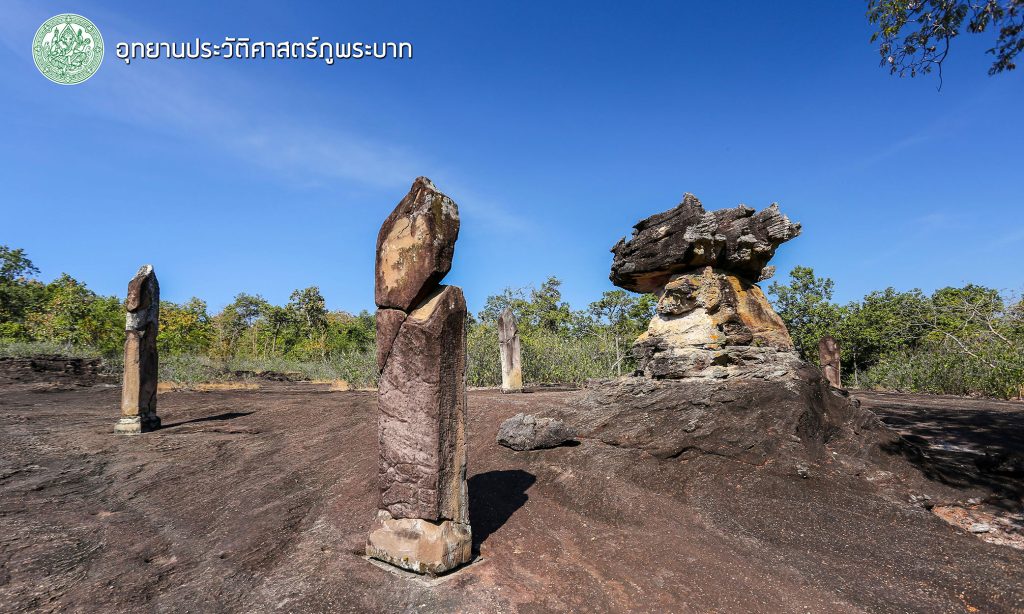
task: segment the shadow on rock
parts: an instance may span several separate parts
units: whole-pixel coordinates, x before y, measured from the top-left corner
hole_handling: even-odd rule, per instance
[[[997,501],[990,501],[999,505],[1016,508],[1024,497],[1024,456],[1020,451],[1024,446],[1024,421],[1019,413],[976,409],[943,408],[931,407],[925,410],[913,409],[894,404],[881,405],[875,409],[889,426],[900,432],[902,440],[881,447],[885,452],[903,457],[917,467],[927,478],[951,487],[963,489],[980,488],[989,491]]]
[[[516,469],[508,470],[491,471],[471,476],[468,481],[470,519],[473,535],[473,553],[479,553],[480,546],[488,537],[502,526],[529,498],[526,492],[536,481],[536,477],[528,472]]]
[[[164,430],[188,424],[215,421],[225,421],[249,415],[253,413],[252,411],[246,411],[244,412],[227,412],[211,416],[199,418],[163,425],[160,430]]]

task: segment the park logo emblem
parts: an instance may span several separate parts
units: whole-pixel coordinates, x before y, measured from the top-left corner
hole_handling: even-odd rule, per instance
[[[41,25],[34,36],[32,48],[34,62],[41,73],[56,84],[72,85],[84,82],[97,72],[102,62],[104,51],[103,39],[97,27],[89,20],[77,14],[60,14],[49,19]]]

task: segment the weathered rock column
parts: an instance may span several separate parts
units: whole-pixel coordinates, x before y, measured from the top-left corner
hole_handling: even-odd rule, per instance
[[[155,430],[161,425],[156,413],[158,374],[158,356],[156,342],[159,329],[159,287],[153,266],[144,264],[129,283],[126,304],[126,340],[124,354],[124,368],[121,410],[122,417],[114,426],[115,433],[132,434]]]
[[[513,393],[522,392],[523,387],[521,361],[521,345],[516,318],[510,309],[506,308],[499,316],[497,323],[499,342],[502,380],[501,389],[502,393]]]
[[[829,384],[836,388],[841,388],[841,373],[840,369],[841,363],[841,355],[840,348],[836,340],[831,336],[825,336],[820,339],[818,346],[819,352],[819,362],[824,375]]]
[[[383,224],[378,235],[375,286],[377,313],[377,356],[380,379],[378,391],[378,414],[380,508],[370,529],[366,550],[369,556],[415,572],[436,574],[446,572],[470,560],[472,543],[466,476],[466,304],[460,287],[438,285],[450,269],[459,228],[458,206],[421,176]]]

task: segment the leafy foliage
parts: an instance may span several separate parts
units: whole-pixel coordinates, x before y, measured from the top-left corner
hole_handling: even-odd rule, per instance
[[[939,289],[929,296],[916,289],[904,293],[889,287],[842,306],[833,302],[834,283],[806,267],[795,267],[787,284],[772,283],[767,290],[802,356],[816,362],[818,340],[828,333],[840,343],[844,378],[853,384],[900,390],[1009,397],[1024,393],[1024,302],[978,285]],[[319,289],[313,286],[293,292],[285,306],[274,305],[258,295],[240,294],[219,312],[211,315],[205,302],[195,297],[181,304],[161,301],[160,364],[162,379],[187,383],[234,378],[261,371],[289,372],[311,379],[344,379],[355,387],[376,385],[375,316],[365,310],[357,314],[328,310]],[[635,367],[629,348],[653,316],[656,297],[611,289],[583,310],[573,310],[561,296],[561,281],[551,276],[538,287],[508,289],[488,299],[476,318],[468,316],[468,383],[475,386],[494,386],[501,383],[496,318],[508,306],[519,321],[526,383],[574,383],[631,372]],[[0,245],[0,354],[55,352],[105,357],[112,371],[118,370],[124,341],[124,306],[118,298],[99,295],[65,273],[48,284],[34,278],[39,272],[22,250]]]
[[[900,293],[892,288],[870,293],[861,300],[841,306],[831,303],[833,281],[815,276],[811,268],[795,267],[788,285],[774,283],[768,288],[778,312],[786,323],[797,348],[807,360],[817,361],[817,342],[823,335],[832,335],[840,344],[844,378],[856,385],[866,385],[889,389],[954,394],[979,394],[1006,398],[1024,393],[1024,309],[1019,301],[1008,300],[996,290],[975,285],[941,288],[928,297],[918,289]]]
[[[1024,48],[1024,0],[869,0],[867,14],[869,22],[878,28],[871,36],[871,42],[878,42],[882,65],[889,67],[891,74],[914,77],[920,74],[927,74],[937,68],[941,79],[942,65],[949,53],[952,41],[964,31],[976,34],[992,29],[999,32],[994,46],[986,52],[996,57],[988,72],[992,75],[1015,69],[1015,58]]]

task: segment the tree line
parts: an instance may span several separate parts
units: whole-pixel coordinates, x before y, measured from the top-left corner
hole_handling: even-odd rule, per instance
[[[975,285],[942,288],[930,294],[886,288],[843,305],[833,302],[834,281],[816,276],[811,268],[795,267],[787,284],[774,282],[766,289],[776,310],[788,326],[798,353],[816,363],[818,342],[823,335],[835,336],[841,347],[844,382],[851,386],[937,393],[976,394],[1005,398],[1020,396],[1024,387],[1024,303],[991,288]],[[375,385],[375,316],[365,310],[357,314],[328,310],[318,287],[295,289],[285,305],[274,305],[260,296],[242,293],[218,312],[211,314],[206,303],[197,297],[181,303],[161,301],[160,331],[161,377],[176,380],[196,380],[245,371],[294,371],[316,379],[345,379],[356,385]],[[490,387],[501,383],[496,320],[506,307],[517,317],[522,345],[524,378],[529,383],[582,383],[588,379],[628,374],[636,367],[629,348],[653,317],[657,297],[611,289],[584,309],[574,309],[561,297],[561,280],[552,276],[537,287],[509,288],[487,299],[482,309],[468,318],[469,385]],[[37,279],[39,272],[23,250],[0,245],[0,347],[18,343],[45,343],[63,350],[84,348],[117,361],[124,343],[124,305],[117,297],[99,295],[65,273],[47,284]]]
[[[918,289],[899,291],[893,288],[871,292],[860,300],[841,305],[833,302],[834,282],[830,279],[816,276],[811,268],[798,266],[791,271],[789,284],[772,283],[767,290],[776,310],[786,323],[797,349],[806,359],[817,362],[818,342],[823,335],[831,335],[838,341],[841,349],[844,382],[855,387],[873,387],[905,391],[991,396],[1003,398],[1019,397],[1024,391],[1024,301],[991,288],[970,284],[959,287],[944,287],[927,294]]]

